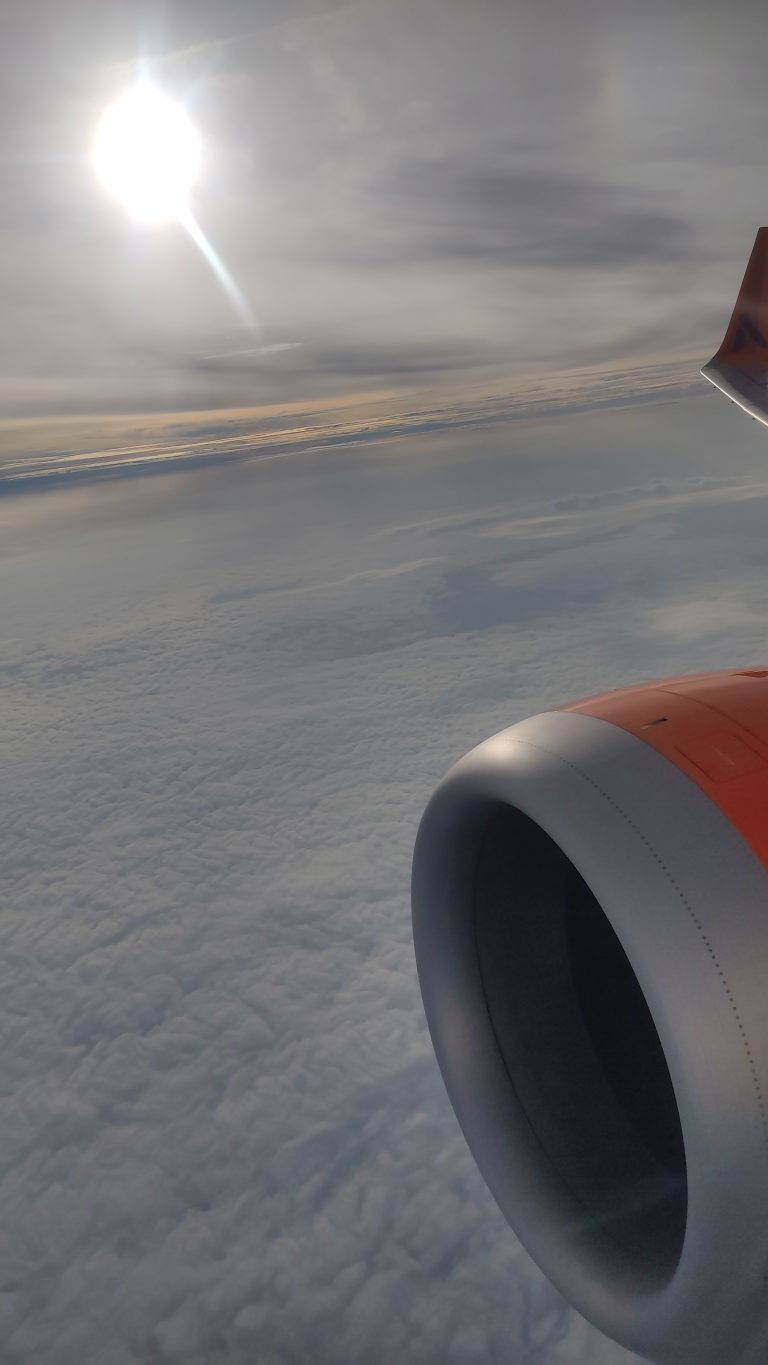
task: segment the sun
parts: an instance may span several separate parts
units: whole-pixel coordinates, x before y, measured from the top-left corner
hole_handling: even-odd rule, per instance
[[[137,221],[156,224],[187,215],[189,195],[200,169],[201,149],[200,138],[184,109],[146,80],[142,80],[113,103],[102,117],[97,129],[93,150],[93,160],[96,172],[107,191],[120,202]]]

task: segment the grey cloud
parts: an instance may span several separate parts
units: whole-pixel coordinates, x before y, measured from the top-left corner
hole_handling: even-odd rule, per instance
[[[477,266],[570,270],[578,266],[609,271],[641,264],[695,261],[703,256],[691,223],[671,213],[646,208],[638,191],[563,172],[544,174],[522,173],[489,164],[481,171],[467,164],[404,159],[389,185],[402,209],[402,232],[398,240],[402,255],[413,259],[470,262]],[[375,244],[359,248],[369,264],[377,264]]]
[[[189,359],[190,368],[205,371],[291,373],[298,375],[336,375],[348,379],[360,376],[414,378],[426,373],[449,372],[499,360],[504,357],[490,346],[456,340],[415,345],[377,342],[362,339],[357,343],[335,343],[329,338],[313,342],[308,340],[291,349],[275,346]]]

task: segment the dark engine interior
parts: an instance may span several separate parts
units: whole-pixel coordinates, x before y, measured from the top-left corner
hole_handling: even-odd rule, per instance
[[[493,811],[481,846],[476,877],[475,933],[484,990],[496,1038],[512,1085],[528,1122],[519,1140],[536,1141],[546,1154],[556,1182],[584,1211],[584,1228],[598,1257],[619,1258],[651,1284],[668,1278],[679,1258],[685,1232],[687,1200],[685,1152],[676,1098],[662,1046],[642,989],[613,927],[583,878],[558,846],[539,826],[515,808],[499,804]]]

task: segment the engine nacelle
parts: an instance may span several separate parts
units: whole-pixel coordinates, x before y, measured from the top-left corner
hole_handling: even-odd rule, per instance
[[[413,876],[414,941],[425,1009],[440,1068],[466,1139],[501,1209],[529,1252],[567,1300],[609,1337],[660,1365],[764,1365],[768,1358],[768,671],[754,669],[666,681],[617,692],[524,720],[477,747],[449,772],[424,813],[416,845]]]

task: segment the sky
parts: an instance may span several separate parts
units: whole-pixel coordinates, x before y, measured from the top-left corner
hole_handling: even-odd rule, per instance
[[[442,773],[473,744],[545,707],[645,678],[766,661],[766,435],[697,376],[724,330],[763,208],[765,27],[754,7],[586,0],[584,4],[441,0],[355,4],[261,3],[98,4],[29,0],[0,19],[0,298],[0,690],[5,772],[0,808],[0,1340],[7,1365],[632,1365],[633,1359],[570,1311],[529,1259],[487,1192],[453,1116],[431,1049],[418,990],[410,929],[409,870],[419,816]],[[247,328],[180,227],[137,228],[97,185],[88,153],[100,111],[134,79],[140,63],[189,109],[205,140],[194,213],[246,296],[256,324]]]
[[[533,0],[379,0],[332,4],[316,0],[126,3],[32,0],[2,18],[0,160],[4,181],[0,222],[0,276],[5,322],[0,349],[0,419],[200,411],[379,398],[434,406],[458,388],[504,395],[515,384],[582,366],[615,369],[675,357],[696,373],[703,348],[712,353],[763,208],[765,32],[757,9],[652,0],[643,6],[611,0],[539,5]],[[104,107],[135,80],[141,65],[166,92],[183,101],[204,140],[204,166],[192,203],[197,219],[243,291],[256,325],[245,327],[197,249],[178,224],[147,234],[104,195],[89,160],[94,131]]]

